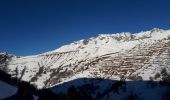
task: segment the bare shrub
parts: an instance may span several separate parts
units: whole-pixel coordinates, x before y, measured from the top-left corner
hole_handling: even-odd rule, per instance
[[[140,76],[135,75],[133,76],[129,76],[128,78],[135,81],[143,81],[143,78]]]
[[[165,83],[170,82],[170,73],[169,75],[166,69],[166,68],[164,68],[161,70],[162,82],[167,82]]]
[[[155,81],[158,77],[159,79],[161,75],[159,74],[161,73],[156,73],[154,77]]]

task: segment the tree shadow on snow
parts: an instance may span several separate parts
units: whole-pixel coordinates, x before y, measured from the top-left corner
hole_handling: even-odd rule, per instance
[[[127,81],[119,80],[121,81],[114,80],[95,78],[79,78],[81,79],[76,79],[47,89],[44,89],[38,90],[27,82],[20,82],[18,85],[18,90],[16,94],[8,98],[2,100],[34,100],[34,96],[36,96],[38,100],[146,100],[150,99],[159,100],[170,100],[170,87],[169,83],[165,82],[147,81]]]
[[[13,78],[12,78],[7,74],[2,71],[0,71],[0,80],[17,87],[18,89],[16,94],[6,98],[0,100],[34,100],[36,96],[36,100],[151,100],[149,99],[158,100],[170,100],[170,86],[169,82],[163,81],[151,81],[153,80],[145,81],[142,80],[134,81],[115,80],[96,78],[81,78],[69,81],[59,85],[46,89],[37,90],[34,86],[29,84],[29,82],[18,81],[20,80]]]

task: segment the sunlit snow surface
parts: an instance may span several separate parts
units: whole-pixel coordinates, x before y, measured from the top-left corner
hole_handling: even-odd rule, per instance
[[[168,30],[154,29],[150,31],[149,31],[132,34],[128,32],[119,33],[113,34],[101,34],[96,37],[94,37],[90,38],[90,39],[77,41],[73,43],[63,46],[62,47],[55,50],[38,55],[33,56],[19,57],[13,57],[9,63],[8,64],[8,73],[12,75],[13,75],[13,77],[21,78],[21,80],[28,81],[32,80],[31,83],[32,84],[36,85],[38,88],[49,87],[73,80],[79,78],[87,77],[88,78],[95,77],[90,73],[92,73],[97,70],[101,67],[100,65],[90,66],[87,70],[81,71],[77,71],[78,70],[85,66],[88,62],[92,62],[95,59],[97,59],[107,54],[121,53],[125,53],[126,51],[131,50],[140,46],[152,46],[152,44],[157,43],[161,40],[165,40],[169,38],[170,36],[170,31]],[[69,71],[73,73],[73,74],[68,75],[67,77],[63,77],[60,79],[54,84],[50,84],[46,85],[46,81],[50,80],[53,72],[57,72],[58,71],[61,73],[66,71],[67,72]],[[150,72],[145,72],[146,74],[142,76],[144,80],[148,80],[147,73],[148,73],[154,72],[147,70]],[[104,73],[100,73],[99,77],[106,77]],[[112,76],[111,79],[120,79],[116,77],[118,76]],[[42,67],[41,73],[37,74],[40,70]],[[32,79],[36,76],[37,76],[34,80]],[[81,63],[82,60],[85,63]],[[74,67],[76,71],[74,71],[73,72]],[[15,74],[18,73],[17,75]]]

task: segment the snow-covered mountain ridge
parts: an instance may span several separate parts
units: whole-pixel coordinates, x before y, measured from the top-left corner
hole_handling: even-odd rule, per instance
[[[7,53],[0,53],[0,69],[4,71],[12,76],[24,81],[27,81],[39,88],[47,88],[70,81],[75,79],[82,78],[102,78],[114,80],[118,80],[122,77],[124,77],[128,80],[130,80],[132,76],[141,76],[145,80],[149,80],[150,77],[154,77],[155,74],[160,72],[161,68],[165,68],[170,72],[169,62],[170,64],[170,30],[164,30],[155,28],[149,31],[132,34],[128,32],[125,32],[113,34],[101,34],[96,37],[93,37],[86,40],[82,40],[74,42],[70,44],[62,46],[62,47],[55,50],[38,55],[21,57],[5,54]]]

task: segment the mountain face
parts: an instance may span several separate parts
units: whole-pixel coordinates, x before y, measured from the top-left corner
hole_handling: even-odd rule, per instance
[[[0,69],[13,77],[18,79],[24,81],[28,82],[33,85],[39,89],[57,87],[51,90],[57,92],[61,91],[65,91],[64,88],[58,90],[59,86],[68,87],[67,83],[71,82],[72,85],[76,84],[79,86],[85,83],[89,84],[91,83],[101,85],[102,83],[104,87],[108,87],[112,83],[112,79],[113,80],[117,81],[122,79],[128,82],[130,87],[134,85],[133,81],[161,81],[165,78],[162,74],[164,70],[168,73],[170,72],[170,30],[164,30],[155,28],[149,31],[132,34],[128,32],[125,32],[113,34],[101,34],[95,37],[84,40],[77,41],[67,45],[65,45],[55,50],[41,54],[32,56],[16,56],[5,53],[0,53]],[[92,79],[96,79],[103,80],[102,82],[97,80],[91,80]],[[105,84],[103,83],[107,80],[111,80]],[[103,99],[106,100],[105,96],[103,92]],[[86,78],[91,79],[87,83]],[[140,82],[137,86],[142,86]],[[161,88],[163,92],[166,88]],[[155,90],[160,90],[160,88],[156,88]],[[106,92],[105,94],[110,94],[110,92]],[[74,80],[79,80],[75,83]],[[92,96],[97,95],[97,92]],[[114,98],[113,96],[107,98]],[[152,89],[149,90],[151,93]],[[115,97],[119,98],[118,96]]]

